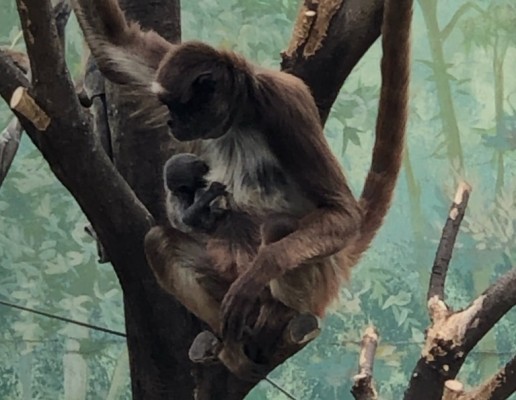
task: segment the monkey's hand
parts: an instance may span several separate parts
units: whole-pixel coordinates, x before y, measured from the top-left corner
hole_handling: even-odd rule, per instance
[[[226,187],[227,186],[222,183],[214,181],[210,185],[207,190],[206,189],[205,195],[209,193],[213,201],[216,198],[226,194]]]
[[[261,284],[249,274],[244,273],[238,279],[234,281],[224,298],[221,305],[221,314],[222,324],[221,331],[224,339],[239,341],[241,340],[246,327],[250,321],[249,318],[254,309],[262,291],[265,286]]]
[[[224,215],[226,210],[211,204],[216,199],[226,194],[225,185],[218,182],[213,182],[205,192],[189,207],[185,211],[182,219],[185,224],[195,229],[201,229],[206,232],[212,231],[215,227],[219,219]]]

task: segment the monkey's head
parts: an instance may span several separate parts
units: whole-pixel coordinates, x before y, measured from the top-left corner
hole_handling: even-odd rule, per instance
[[[217,50],[206,44],[195,42],[189,42],[176,47],[167,54],[161,62],[152,89],[158,96],[161,102],[168,107],[170,115],[168,123],[173,135],[180,141],[188,141],[198,139],[218,138],[225,134],[234,123],[238,116],[236,111],[242,109],[242,96],[246,91],[245,83],[246,75],[244,71],[248,68],[246,63],[233,54]]]
[[[166,163],[164,169],[164,177],[165,187],[173,193],[176,194],[195,194],[195,191],[206,186],[206,182],[204,177],[209,171],[209,166],[194,154],[186,153],[181,153],[171,157]]]

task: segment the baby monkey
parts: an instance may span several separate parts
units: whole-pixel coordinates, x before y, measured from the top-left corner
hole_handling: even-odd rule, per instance
[[[167,215],[172,225],[183,231],[212,234],[216,237],[230,236],[225,226],[223,235],[220,231],[222,219],[229,220],[232,229],[236,230],[244,224],[244,228],[252,233],[255,238],[253,241],[256,246],[260,244],[268,244],[279,240],[297,229],[297,219],[289,215],[274,213],[262,225],[260,230],[259,223],[248,214],[235,210],[230,194],[226,190],[226,186],[219,182],[208,183],[206,176],[210,170],[208,164],[197,156],[190,153],[181,153],[171,157],[166,163],[164,169],[164,178],[167,195]],[[220,202],[222,198],[226,202]]]
[[[164,169],[164,180],[167,191],[167,215],[172,225],[185,232],[192,231],[200,233],[211,233],[215,229],[220,218],[225,214],[226,210],[219,206],[215,200],[227,195],[225,184],[213,181],[209,186],[205,178],[210,169],[208,165],[196,155],[188,153],[180,153],[170,158],[166,163]]]

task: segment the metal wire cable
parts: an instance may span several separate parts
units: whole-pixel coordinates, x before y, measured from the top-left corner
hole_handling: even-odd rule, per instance
[[[95,325],[71,319],[55,315],[47,312],[41,311],[34,309],[25,307],[11,303],[6,301],[0,300],[0,305],[24,311],[43,316],[49,318],[73,324],[94,330],[117,336],[126,338],[128,336],[123,332],[117,331]],[[291,394],[273,380],[267,377],[263,379],[291,400],[299,400]]]

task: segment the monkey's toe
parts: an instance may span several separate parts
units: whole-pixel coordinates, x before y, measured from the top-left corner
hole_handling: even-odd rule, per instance
[[[314,339],[319,335],[320,331],[319,321],[317,317],[311,314],[301,314],[291,320],[288,326],[288,332],[292,343],[303,344],[308,342]]]
[[[218,355],[222,348],[222,344],[218,338],[211,332],[207,331],[202,331],[204,332],[199,333],[192,343],[190,347],[188,355],[191,361],[195,363],[214,363],[218,362]]]

